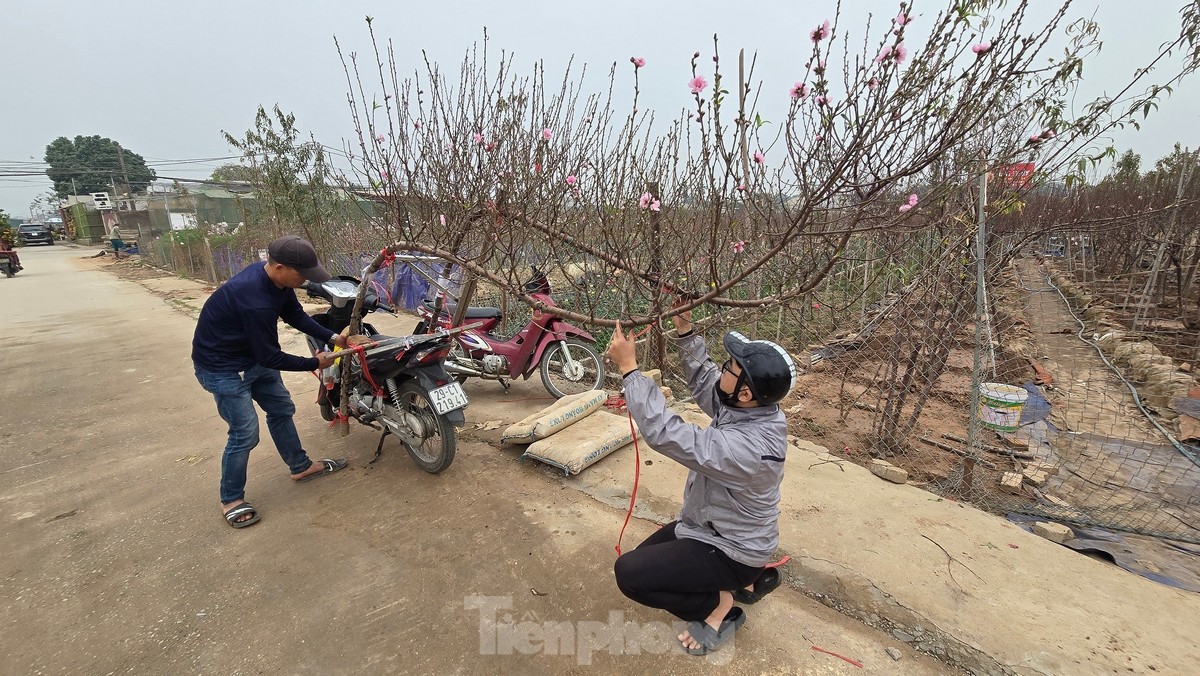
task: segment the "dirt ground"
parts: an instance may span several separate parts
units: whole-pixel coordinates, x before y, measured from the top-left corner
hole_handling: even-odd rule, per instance
[[[261,674],[460,673],[830,673],[925,674],[953,670],[786,587],[748,611],[750,618],[733,645],[707,658],[688,657],[672,645],[666,613],[635,606],[619,593],[612,580],[613,547],[625,514],[567,487],[558,475],[495,446],[501,431],[471,428],[486,420],[513,421],[548,403],[538,383],[519,383],[507,397],[493,383],[468,383],[472,403],[453,467],[437,477],[418,471],[392,440],[379,463],[369,464],[377,439],[363,426],[344,438],[327,429],[311,402],[312,376],[304,372],[284,375],[298,405],[297,424],[309,450],[319,457],[348,457],[349,469],[314,483],[293,484],[266,436],[251,457],[248,497],[264,514],[261,523],[245,530],[231,530],[219,514],[217,493],[224,429],[210,397],[196,384],[188,357],[195,313],[205,297],[201,285],[116,263],[138,283],[108,275],[111,260],[87,258],[96,250],[56,246],[21,252],[27,270],[0,283],[0,354],[6,366],[0,388],[6,412],[0,447],[0,674],[198,673]],[[634,518],[625,537],[627,548],[652,532],[656,524]],[[287,330],[284,349],[301,352],[299,335]],[[862,669],[813,646],[861,661]],[[403,332],[410,317],[384,329]]]

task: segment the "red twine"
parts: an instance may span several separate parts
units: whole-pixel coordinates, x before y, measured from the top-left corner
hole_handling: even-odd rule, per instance
[[[857,667],[862,668],[863,664],[856,660],[844,656],[834,652],[832,652],[816,646],[811,646],[812,650],[833,656],[845,661]]]
[[[635,453],[635,473],[633,487],[631,494],[629,507],[615,548],[616,552],[620,557],[622,553],[621,544],[625,531],[632,514],[635,505],[640,475],[640,469],[641,465],[640,456],[640,451],[637,439],[638,434],[633,421],[631,413],[627,413],[630,424],[631,433],[633,434]],[[621,398],[622,407],[625,401]]]

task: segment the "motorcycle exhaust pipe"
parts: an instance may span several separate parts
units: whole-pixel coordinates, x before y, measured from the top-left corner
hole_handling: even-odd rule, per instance
[[[447,361],[444,364],[445,370],[452,375],[461,375],[471,377],[487,377],[487,375],[481,371],[461,364],[457,362]]]

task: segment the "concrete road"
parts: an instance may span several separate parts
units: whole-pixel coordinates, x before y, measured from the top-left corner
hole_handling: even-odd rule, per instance
[[[368,466],[377,439],[361,425],[344,438],[327,429],[311,402],[315,379],[306,373],[284,375],[296,398],[300,433],[313,455],[349,457],[349,469],[312,483],[293,484],[267,436],[251,456],[248,497],[264,514],[259,525],[232,530],[220,516],[217,493],[224,429],[211,399],[194,380],[189,357],[194,320],[185,312],[203,304],[202,285],[172,278],[133,283],[109,273],[121,264],[87,257],[97,249],[54,247],[22,249],[25,272],[0,282],[0,393],[4,414],[0,444],[0,674],[145,674],[599,673],[951,673],[948,668],[785,587],[747,611],[750,618],[733,645],[703,659],[679,651],[666,613],[636,606],[620,595],[612,580],[613,548],[624,514],[565,486],[560,477],[496,444],[500,431],[470,429],[479,420],[513,421],[548,403],[538,383],[520,383],[506,397],[494,383],[469,383],[472,401],[455,464],[437,477],[417,470],[393,439],[379,462]],[[634,520],[625,536],[627,549],[652,532],[656,524]],[[301,353],[299,336],[288,329],[284,348]],[[412,319],[392,321],[388,328],[399,333]],[[862,669],[813,646],[859,661]]]

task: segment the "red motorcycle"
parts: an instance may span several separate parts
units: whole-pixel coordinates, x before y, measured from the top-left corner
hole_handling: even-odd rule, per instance
[[[483,322],[481,327],[458,334],[456,347],[445,360],[445,369],[461,382],[470,377],[498,380],[507,390],[513,378],[522,377],[527,379],[538,369],[544,386],[555,398],[601,388],[605,377],[603,360],[597,351],[595,337],[550,313],[535,311],[531,321],[512,337],[495,335],[494,330],[503,324],[502,310],[492,307],[468,307],[463,320],[470,323]],[[534,277],[524,286],[533,298],[553,306],[550,284],[545,273],[533,267]],[[434,324],[432,319],[438,304],[436,300],[426,300],[418,312],[422,320],[413,333],[421,334]],[[442,306],[436,326],[450,330],[456,306],[448,303]]]

